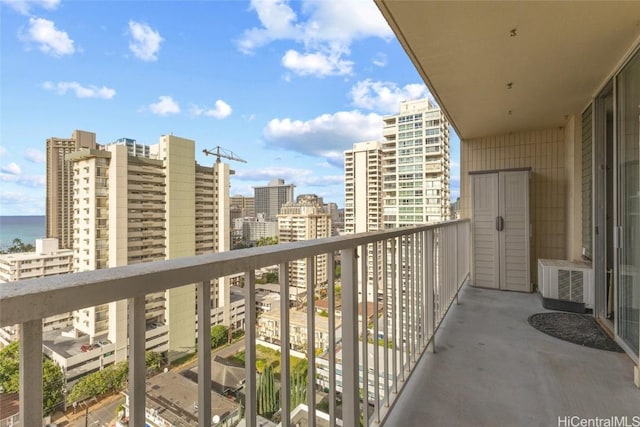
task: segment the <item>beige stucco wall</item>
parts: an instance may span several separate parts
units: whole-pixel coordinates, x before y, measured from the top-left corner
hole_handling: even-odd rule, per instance
[[[166,223],[166,259],[172,259],[195,255],[195,192],[195,141],[170,135],[166,135],[160,138],[161,152],[166,153],[165,161]],[[169,360],[174,360],[195,348],[195,335],[184,331],[195,331],[195,284],[172,289],[166,291],[166,317],[169,330]]]
[[[582,254],[582,139],[582,121],[580,115],[573,115],[569,117],[565,129],[565,169],[567,184],[566,202],[567,204],[565,214],[567,231],[566,236],[567,259],[574,260],[580,259]]]
[[[471,218],[471,192],[469,172],[476,171],[531,167],[531,220],[533,231],[531,239],[532,251],[531,278],[537,283],[537,259],[542,258],[565,259],[567,255],[567,193],[568,181],[565,160],[567,154],[564,127],[541,130],[520,132],[461,141],[461,214],[463,218]]]

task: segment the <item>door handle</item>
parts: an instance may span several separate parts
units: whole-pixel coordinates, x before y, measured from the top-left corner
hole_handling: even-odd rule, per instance
[[[496,219],[496,230],[498,231],[502,231],[504,228],[504,218],[500,216],[497,216]]]

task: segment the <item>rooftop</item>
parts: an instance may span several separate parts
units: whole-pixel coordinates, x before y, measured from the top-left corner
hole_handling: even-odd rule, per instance
[[[198,401],[198,391],[197,384],[178,374],[171,372],[162,373],[151,378],[146,382],[147,408],[158,410],[158,416],[175,425],[188,426],[198,426],[198,406],[193,404]],[[231,400],[219,394],[212,391],[211,395],[212,415],[218,415],[223,419],[238,408],[238,405]]]
[[[307,312],[295,310],[291,309],[289,313],[290,326],[306,327],[307,323]],[[328,317],[323,317],[316,313],[315,316],[315,331],[328,331]],[[263,318],[277,321],[279,323],[281,318],[280,309],[279,307],[274,307],[269,311],[261,314],[260,318]],[[340,320],[336,318],[336,328],[340,326]]]
[[[78,337],[74,337],[64,334],[62,330],[51,330],[49,331],[43,332],[43,345],[64,358],[68,358],[83,353],[81,349],[82,345],[89,344],[89,335],[82,335]],[[95,340],[97,343],[99,340]]]

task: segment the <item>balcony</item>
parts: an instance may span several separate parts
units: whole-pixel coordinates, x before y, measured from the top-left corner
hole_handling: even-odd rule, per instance
[[[436,352],[427,351],[417,365],[386,423],[391,426],[417,426],[415,420],[427,420],[430,425],[493,426],[563,425],[558,422],[559,417],[574,416],[585,418],[627,416],[630,424],[633,415],[638,415],[640,406],[640,391],[633,385],[632,370],[633,364],[627,355],[583,347],[548,336],[531,327],[527,321],[529,316],[543,311],[539,295],[488,290],[465,286],[459,296],[459,305],[454,304],[450,313],[441,325],[435,341]]]
[[[124,299],[128,299],[129,370],[129,426],[145,425],[145,295],[194,283],[198,301],[205,301],[205,309],[198,313],[198,335],[199,373],[198,384],[200,425],[207,425],[212,416],[210,385],[211,360],[209,347],[211,279],[244,272],[246,324],[256,325],[255,270],[275,264],[285,272],[294,261],[320,256],[328,257],[326,274],[330,283],[335,283],[334,266],[339,252],[342,273],[341,312],[342,325],[336,329],[336,297],[333,286],[328,287],[329,315],[328,350],[329,366],[327,399],[330,403],[327,416],[335,423],[338,409],[344,425],[357,425],[361,416],[368,425],[375,419],[384,420],[410,372],[426,348],[469,273],[468,243],[470,222],[465,220],[375,233],[368,233],[132,265],[123,267],[10,283],[0,288],[0,326],[21,324],[20,418],[26,426],[41,425],[42,378],[40,374],[42,361],[42,318],[61,313]],[[245,334],[245,400],[246,426],[257,426],[256,330],[251,328]],[[281,362],[282,372],[290,372],[289,335],[282,332],[290,329],[288,274],[281,274]],[[371,318],[363,316],[358,320],[358,292],[366,296],[369,285],[378,291],[381,303],[372,305],[376,311]],[[314,268],[307,269],[307,326],[314,330],[315,314]],[[290,375],[283,375],[281,407],[283,413],[293,413],[289,398],[291,388]],[[359,355],[368,353],[369,341],[381,336],[384,343],[371,362]],[[308,425],[316,425],[316,402],[313,398],[308,404]],[[316,339],[312,334],[305,344],[305,354],[316,354]],[[307,363],[308,378],[316,378],[316,360],[313,356]],[[337,382],[341,384],[342,405],[335,407]],[[306,393],[310,396],[322,392],[310,381]],[[370,263],[363,253],[376,252],[382,254]],[[368,405],[361,402],[360,395],[369,396]],[[369,372],[369,381],[364,381],[360,372]],[[292,425],[285,416],[282,425]],[[371,272],[383,270],[380,276]]]

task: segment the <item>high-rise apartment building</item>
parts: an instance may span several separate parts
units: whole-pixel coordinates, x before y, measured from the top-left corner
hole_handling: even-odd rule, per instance
[[[317,196],[306,195],[295,202],[287,203],[281,208],[281,212],[278,216],[278,235],[280,243],[292,242],[331,237],[331,215],[325,211]],[[289,275],[290,285],[305,288],[307,283],[307,262],[305,258],[290,263]],[[327,282],[327,255],[322,255],[315,258],[315,284]]]
[[[382,196],[382,143],[378,141],[354,143],[353,149],[345,151],[344,155],[345,173],[345,233],[350,234],[362,232],[377,231],[382,229]]]
[[[262,213],[266,220],[275,220],[280,212],[280,209],[285,203],[294,202],[294,184],[285,184],[284,179],[274,179],[265,186],[254,187],[255,211],[256,215]]]
[[[240,195],[230,196],[230,218],[232,234],[232,247],[235,248],[240,245],[244,245],[245,237],[244,239],[243,223],[247,218],[255,219],[255,201],[254,197],[249,197]]]
[[[79,130],[75,130],[70,138],[50,137],[46,142],[46,237],[57,238],[60,249],[71,249],[73,245],[73,197],[72,193],[73,173],[73,163],[68,159],[68,155],[80,149],[96,149],[96,137],[95,133]]]
[[[344,217],[345,227],[345,233],[350,234],[382,230],[382,211],[383,207],[382,198],[382,143],[378,141],[368,141],[354,144],[352,150],[345,151],[345,213]],[[377,255],[379,261],[382,247],[376,250],[369,246],[367,251],[368,277],[367,301],[377,301],[377,292],[373,289],[374,259]],[[382,273],[382,262],[378,263],[378,275]],[[377,283],[383,283],[379,279]],[[358,269],[362,268],[359,263]]]
[[[383,214],[383,228],[391,228],[449,220],[450,199],[449,182],[450,178],[449,131],[449,123],[442,111],[428,99],[400,102],[400,114],[384,117],[382,156],[383,198],[384,207]]]
[[[248,217],[256,217],[255,208],[255,198],[248,196],[236,195],[234,196],[230,196],[230,205],[232,210],[237,209],[239,213],[239,218]]]
[[[195,160],[195,141],[171,135],[163,135],[157,145],[149,147],[149,157],[134,155],[126,144],[111,144],[101,149],[82,149],[69,156],[74,162],[74,261],[76,272],[229,250],[230,242],[229,195],[229,165],[217,162],[212,168],[198,165]],[[189,285],[146,296],[146,321],[152,327],[167,326],[166,342],[159,342],[156,351],[168,350],[170,360],[193,349],[196,337],[183,331],[195,329],[195,285]],[[116,357],[126,354],[126,301],[121,301],[80,310],[74,314],[74,328],[92,337],[105,335],[116,344]],[[223,306],[225,322],[229,322],[229,287],[225,280],[212,281],[212,297],[215,309]]]

